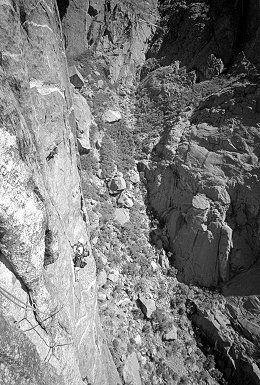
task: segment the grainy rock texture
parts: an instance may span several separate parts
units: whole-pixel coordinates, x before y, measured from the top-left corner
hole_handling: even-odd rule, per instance
[[[111,82],[115,83],[122,80],[131,83],[136,73],[138,66],[142,65],[145,59],[145,54],[149,39],[153,31],[155,31],[155,23],[157,11],[156,7],[157,1],[151,0],[144,2],[126,0],[122,1],[113,0],[108,2],[103,0],[92,0],[88,1],[82,0],[70,0],[62,20],[63,30],[65,36],[65,40],[67,55],[70,60],[78,58],[87,51],[95,54],[101,65],[108,73]]]
[[[47,371],[40,362],[46,360],[61,378],[60,383],[79,385],[85,379],[96,384],[115,384],[120,382],[103,339],[97,315],[95,263],[91,253],[85,268],[80,271],[79,281],[75,282],[73,263],[73,246],[81,239],[88,244],[87,221],[77,164],[75,139],[76,127],[73,115],[67,67],[58,12],[55,1],[0,1],[1,34],[0,43],[1,60],[0,76],[1,184],[0,190],[1,250],[0,269],[1,287],[8,292],[1,292],[0,302],[4,317],[12,316],[26,336],[15,339],[15,333],[10,326],[10,336],[1,334],[1,346],[16,344],[21,356],[28,345],[27,356],[20,363],[24,371],[12,373],[12,368],[18,358],[12,355],[4,361],[5,370],[0,372],[0,383],[51,383]],[[33,370],[31,380],[27,376],[31,372],[29,360],[37,362]],[[22,303],[9,296],[14,295]],[[25,346],[20,346],[24,340]]]
[[[136,114],[137,120],[136,131],[140,138],[136,143],[140,161],[138,167],[141,174],[145,176],[150,209],[159,220],[162,228],[161,243],[170,253],[170,262],[178,268],[178,278],[185,282],[222,290],[227,299],[216,298],[208,308],[203,302],[191,301],[186,304],[192,321],[199,329],[200,338],[215,345],[215,353],[219,358],[219,366],[226,377],[235,383],[258,384],[260,380],[258,362],[259,347],[257,340],[259,336],[259,306],[258,302],[259,288],[259,156],[258,149],[260,117],[259,112],[259,53],[252,48],[259,46],[259,4],[255,2],[198,2],[169,2],[161,2],[161,28],[153,37],[146,62],[141,72]]]
[[[0,317],[0,338],[1,342],[0,355],[1,385],[14,385],[18,384],[23,385],[64,385],[65,383],[62,378],[56,375],[51,365],[40,360],[40,357],[35,347],[25,335],[19,329],[14,323],[13,320],[6,319],[1,312]]]
[[[247,42],[243,41],[246,54],[239,54],[235,60],[237,49],[243,42],[239,38],[239,24],[242,12],[237,3],[223,4],[222,8],[213,4],[187,2],[187,4],[169,2],[161,7],[166,32],[159,31],[159,36],[155,35],[150,52],[161,65],[169,61],[171,65],[153,69],[144,78],[140,86],[141,97],[148,97],[161,112],[169,114],[164,118],[164,125],[156,138],[143,134],[143,140],[149,141],[151,148],[147,150],[152,154],[151,160],[142,166],[146,171],[150,204],[160,218],[164,220],[166,225],[171,249],[174,254],[175,262],[185,280],[199,283],[205,286],[217,286],[220,282],[224,282],[256,263],[259,253],[258,228],[259,214],[259,188],[258,141],[259,113],[257,108],[259,87],[257,81],[259,74],[256,66],[260,58],[250,50],[250,44],[259,44],[259,37],[251,32],[259,28],[256,19],[252,17],[251,28],[248,24],[244,27],[248,37]],[[220,83],[217,78],[221,71],[215,74],[211,80],[204,74],[204,82],[194,83],[199,67],[202,71],[200,59],[208,56],[207,52],[219,56],[230,69],[231,76],[223,77]],[[195,43],[190,49],[186,31],[192,28]],[[183,17],[186,22],[178,29],[172,17],[177,18]],[[213,22],[213,15],[217,15],[211,28],[215,32],[214,39],[209,39],[212,33],[207,24]],[[193,80],[191,72],[187,72],[179,63],[195,70]],[[250,14],[255,8],[255,4],[251,3],[247,6]],[[230,18],[234,18],[233,30],[229,32]],[[174,43],[171,50],[169,44],[169,35]],[[178,118],[172,107],[178,108]],[[196,39],[196,33],[200,33],[200,39]],[[230,44],[229,50],[225,48],[225,44]],[[214,46],[219,43],[219,50]],[[204,44],[205,39],[210,42]],[[224,51],[229,57],[225,57]]]
[[[90,127],[92,123],[92,115],[90,109],[86,100],[79,92],[75,91],[73,93],[73,106],[76,123],[77,134],[77,138],[78,146],[80,154],[88,153],[91,148],[89,136],[90,134]]]
[[[259,145],[260,141],[260,65],[259,1],[251,0],[218,1],[168,0],[157,1],[59,0],[0,0],[0,284],[0,383],[12,384],[116,385],[120,384],[153,385],[260,385],[259,357],[260,231]],[[106,335],[102,331],[98,315],[98,308]]]

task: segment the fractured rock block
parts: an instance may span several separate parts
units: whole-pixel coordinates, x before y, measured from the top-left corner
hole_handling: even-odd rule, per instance
[[[119,206],[120,206],[124,207],[129,208],[133,207],[133,203],[134,205],[132,198],[127,192],[123,191],[118,198],[117,202]]]
[[[151,318],[152,314],[156,309],[156,305],[154,300],[152,299],[148,299],[143,296],[139,296],[140,306],[141,304],[141,309],[144,314],[147,318]]]
[[[122,118],[121,113],[119,111],[115,110],[106,110],[104,113],[102,118],[104,122],[109,123],[113,123],[121,120]]]
[[[92,115],[90,109],[86,100],[80,93],[76,91],[73,95],[73,105],[76,123],[77,131],[76,136],[77,134],[77,140],[80,154],[88,153],[91,149],[89,136],[89,132],[92,121]]]
[[[74,64],[73,66],[69,67],[69,75],[70,81],[75,87],[75,88],[79,89],[83,87],[85,83],[84,84],[84,79],[83,77],[78,70]]]
[[[132,353],[132,354],[128,356],[125,362],[123,370],[123,377],[126,384],[138,385],[142,385],[140,374],[140,366],[135,352]]]
[[[164,340],[169,341],[177,340],[178,336],[177,335],[177,328],[173,325],[171,328],[171,330],[164,334]]]
[[[122,174],[120,173],[117,174],[117,175],[113,177],[109,184],[109,189],[111,194],[116,194],[126,189],[126,183],[124,179]]]

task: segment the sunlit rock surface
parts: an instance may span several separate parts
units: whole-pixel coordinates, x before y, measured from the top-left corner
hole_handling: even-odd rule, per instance
[[[21,330],[31,353],[30,359],[36,359],[40,370],[36,377],[39,384],[44,383],[45,373],[41,379],[41,362],[47,361],[64,384],[81,384],[84,379],[96,384],[116,384],[119,380],[104,341],[97,314],[95,265],[91,252],[86,267],[80,271],[79,282],[75,282],[73,263],[73,246],[81,237],[88,245],[87,219],[78,171],[75,140],[76,126],[73,117],[68,73],[57,6],[53,0],[41,1],[0,1],[1,36],[0,40],[1,62],[0,70],[1,146],[0,154],[1,160],[0,216],[1,222],[1,253],[0,267],[1,287],[17,298],[20,302],[1,292],[0,305],[4,317],[12,316]],[[11,384],[14,378],[17,383],[28,383],[16,373],[16,378],[11,375],[12,357],[9,362],[5,361],[6,369],[0,372],[1,383]],[[25,360],[24,371],[31,372]],[[19,343],[19,336],[16,349],[25,349]]]

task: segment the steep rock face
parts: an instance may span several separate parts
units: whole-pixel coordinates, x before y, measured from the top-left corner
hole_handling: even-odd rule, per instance
[[[40,2],[16,0],[0,2],[1,32],[0,45],[1,59],[0,63],[1,147],[1,201],[0,205],[1,225],[0,249],[1,307],[4,316],[12,316],[37,349],[40,359],[49,361],[50,365],[63,377],[66,384],[81,384],[84,379],[96,384],[114,384],[120,382],[103,339],[98,320],[96,306],[96,288],[95,265],[91,252],[86,267],[80,271],[79,282],[75,282],[73,263],[73,247],[80,240],[88,246],[87,222],[77,164],[75,140],[76,128],[72,110],[67,68],[58,13],[55,1]],[[1,371],[1,381],[9,381],[4,376]]]
[[[258,365],[254,360],[258,355],[259,349],[258,339],[259,337],[259,299],[255,297],[235,298],[231,298],[227,299],[227,303],[219,298],[214,298],[214,294],[210,302],[206,298],[202,301],[192,301],[189,305],[192,310],[190,316],[193,322],[199,329],[205,344],[205,336],[210,343],[215,349],[221,371],[232,381],[231,383],[252,385],[251,384],[260,384],[260,371]]]
[[[160,6],[166,7],[162,22],[154,39],[146,62],[141,71],[142,82],[138,92],[140,108],[136,108],[135,117],[131,116],[131,92],[119,82],[127,69],[132,80],[136,65],[128,56],[132,33],[136,35],[142,18],[137,7],[133,15],[132,2],[72,1],[62,15],[69,59],[81,74],[81,94],[88,100],[97,123],[95,136],[90,129],[91,151],[81,156],[83,189],[86,194],[91,224],[91,241],[99,268],[100,310],[113,356],[120,371],[127,370],[134,381],[139,381],[139,371],[144,383],[151,384],[189,381],[195,384],[226,383],[210,366],[204,366],[209,373],[203,372],[203,356],[194,338],[198,326],[204,338],[221,354],[220,367],[226,377],[242,385],[259,383],[258,356],[258,298],[250,297],[251,305],[245,300],[225,300],[221,295],[202,290],[179,283],[175,277],[176,271],[169,263],[176,265],[182,280],[216,288],[233,276],[224,289],[227,295],[252,294],[252,275],[247,276],[247,291],[241,284],[240,270],[252,265],[255,283],[257,276],[256,262],[259,245],[254,239],[258,233],[258,188],[254,181],[258,174],[258,167],[254,154],[258,141],[259,91],[257,85],[258,75],[253,63],[257,63],[257,58],[249,57],[251,48],[257,44],[257,38],[253,41],[253,33],[258,27],[255,16],[250,28],[246,29],[247,38],[238,34],[243,20],[239,7],[245,2],[181,1],[161,1]],[[143,180],[147,185],[149,208],[159,220],[158,228],[151,228],[155,241],[153,247],[149,243],[149,224],[156,226],[156,219],[150,223],[144,211]],[[153,303],[153,311],[143,320],[136,306],[137,293]],[[134,155],[139,156],[140,186],[134,186],[129,176],[135,170]],[[119,170],[126,182],[111,188],[111,182]],[[137,350],[138,365],[128,365],[133,349]],[[190,312],[190,299],[194,308],[190,318],[194,329],[185,317]],[[178,362],[167,356],[178,349]],[[250,13],[258,9],[252,2],[248,2]],[[137,52],[141,64],[143,57],[133,44],[131,51]],[[181,377],[180,381],[174,377],[173,368]],[[191,362],[184,361],[186,354],[191,357]],[[178,324],[174,333],[173,317]],[[107,120],[106,111],[113,112]],[[135,15],[140,19],[135,23]]]
[[[231,49],[232,44],[237,44],[235,38],[227,51],[231,57],[226,58],[211,44],[207,44],[208,54],[203,48],[199,39],[195,39],[198,44],[189,49],[188,40],[180,43],[182,27],[174,29],[174,24],[168,19],[185,15],[184,31],[193,30],[194,39],[198,32],[203,41],[204,32],[208,38],[208,25],[211,14],[225,13],[228,19],[235,17],[229,8],[221,8],[212,4],[187,2],[168,5],[167,9],[172,11],[169,17],[164,15],[163,22],[167,22],[169,35],[155,35],[150,55],[154,55],[157,59],[149,58],[142,72],[143,80],[140,86],[140,94],[143,108],[149,103],[155,107],[160,115],[157,125],[157,136],[142,129],[143,141],[149,145],[143,152],[150,153],[150,160],[139,169],[145,169],[148,183],[149,200],[153,209],[165,223],[175,262],[185,280],[207,286],[217,286],[220,282],[224,282],[253,265],[257,260],[259,253],[258,231],[259,211],[259,167],[258,163],[259,89],[258,83],[259,73],[255,66],[258,62],[258,57],[249,56],[256,60],[252,64],[243,52],[235,58],[236,48]],[[211,73],[209,67],[203,67],[203,63],[197,64],[201,59],[209,56],[219,57],[226,64],[233,62],[229,76],[218,79],[221,71]],[[214,43],[223,48],[229,41],[229,31],[222,22],[223,31],[221,36],[216,33]],[[248,31],[249,37],[244,45],[258,44],[258,36],[254,37]],[[257,29],[253,17],[251,27],[246,26],[247,30]],[[217,17],[212,28],[218,30],[219,21]],[[200,31],[194,28],[194,22],[201,26]],[[172,65],[156,68],[166,62]],[[203,14],[201,7],[207,8],[207,12]],[[237,33],[233,22],[233,35]],[[197,79],[205,81],[196,84]],[[225,35],[225,44],[221,43]],[[187,69],[179,65],[186,64]],[[197,9],[196,17],[192,14]],[[188,68],[196,71],[187,72]]]
[[[258,159],[258,136],[259,114],[256,109],[258,94],[257,84],[253,81],[243,80],[231,85],[229,84],[204,100],[194,112],[190,110],[178,121],[172,121],[172,127],[164,132],[161,140],[156,144],[154,160],[148,167],[146,174],[151,205],[161,217],[165,220],[169,235],[171,248],[174,253],[177,266],[184,269],[183,273],[186,280],[191,280],[207,286],[217,285],[219,281],[225,281],[256,262],[259,252],[259,243],[257,239],[259,210]],[[155,159],[158,157],[167,161],[164,166]]]
[[[79,57],[87,52],[94,53],[102,65],[108,72],[112,83],[122,80],[131,83],[136,73],[137,68],[142,65],[145,59],[145,53],[151,34],[155,28],[155,23],[157,11],[157,0],[150,0],[142,4],[137,1],[104,1],[90,0],[92,1],[76,0],[71,0],[62,21],[65,38],[67,55],[70,61]]]
[[[148,58],[156,58],[166,66],[177,59],[190,70],[196,70],[197,76],[201,79],[206,79],[208,67],[213,63],[209,63],[209,58],[212,54],[221,60],[225,67],[229,67],[232,63],[235,56],[241,51],[245,51],[249,59],[255,62],[259,63],[259,57],[257,49],[260,43],[259,34],[259,1],[246,1],[242,0],[234,1],[230,1],[222,0],[217,3],[213,1],[202,1],[196,2],[189,0],[183,2],[165,1],[161,2],[160,12],[162,17],[161,27],[154,35],[148,53]]]
[[[186,302],[187,312],[199,335],[198,340],[215,355],[220,370],[232,384],[259,384],[260,378],[258,357],[259,353],[259,192],[259,81],[260,77],[259,52],[252,48],[259,46],[259,2],[194,2],[190,1],[180,2],[166,1],[160,3],[163,30],[158,29],[152,41],[147,60],[141,72],[141,82],[137,93],[136,114],[137,154],[140,160],[138,167],[141,175],[145,177],[150,211],[160,222],[160,243],[171,256],[170,263],[178,268],[177,277],[194,288],[192,284],[210,287],[210,291],[204,290],[202,301],[194,299]],[[226,298],[216,292],[216,288],[222,292]]]

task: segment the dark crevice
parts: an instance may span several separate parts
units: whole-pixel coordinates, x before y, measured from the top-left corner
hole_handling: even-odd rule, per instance
[[[21,24],[24,24],[26,20],[26,13],[23,6],[20,6],[20,20]]]
[[[111,7],[110,0],[106,0],[105,7],[105,11],[109,13],[111,13]]]
[[[60,16],[61,21],[65,15],[67,11],[67,9],[69,5],[69,0],[57,0],[57,4]]]
[[[57,154],[58,150],[56,146],[54,149],[52,149],[46,158],[47,161],[49,161],[54,158],[54,156]]]
[[[45,244],[44,263],[44,267],[55,262],[54,254],[52,250],[53,234],[51,230],[47,229],[46,228],[45,235]]]
[[[98,12],[95,8],[90,5],[89,4],[88,13],[91,17],[93,17],[97,16]]]

